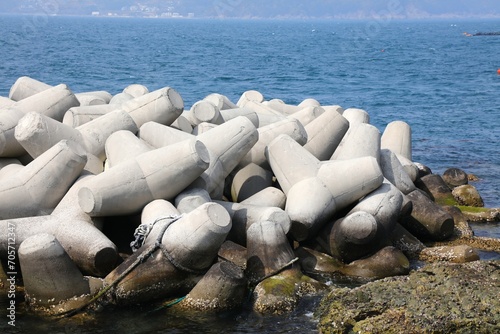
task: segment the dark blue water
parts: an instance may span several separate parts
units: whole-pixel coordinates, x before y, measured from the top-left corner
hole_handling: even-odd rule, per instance
[[[363,108],[370,113],[372,123],[382,131],[389,121],[402,120],[410,124],[413,132],[413,160],[427,165],[437,174],[451,167],[458,167],[479,177],[480,181],[474,183],[488,207],[500,207],[500,76],[496,73],[500,66],[500,37],[464,37],[463,32],[500,31],[500,20],[466,21],[368,21],[358,22],[302,21],[163,20],[47,17],[42,15],[21,17],[0,16],[0,95],[7,96],[10,87],[19,76],[27,75],[50,84],[66,83],[75,92],[106,90],[114,95],[133,82],[143,84],[152,90],[167,86],[175,88],[183,97],[187,108],[213,91],[226,95],[235,102],[244,91],[254,89],[261,91],[266,99],[279,98],[292,105],[310,97],[317,99],[322,105],[338,104],[345,108],[352,107]],[[192,331],[244,333],[265,332],[311,332],[316,326],[310,315],[315,301],[303,305],[293,314],[285,318],[259,317],[249,312],[206,319],[180,319],[166,315],[149,320],[131,311],[98,315],[99,321],[82,320],[56,325],[25,315],[24,326],[41,326],[43,332],[64,333],[114,332],[119,333],[183,333]],[[490,225],[484,235],[498,236],[499,225]]]

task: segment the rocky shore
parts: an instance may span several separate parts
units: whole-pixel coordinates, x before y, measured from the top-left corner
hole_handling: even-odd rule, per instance
[[[334,289],[322,301],[315,314],[320,319],[319,329],[322,334],[333,333],[495,333],[500,332],[500,261],[475,261],[463,264],[435,263],[426,265],[406,276],[390,277],[355,288]]]
[[[458,168],[451,168],[442,175],[434,174],[430,168],[412,160],[411,126],[403,121],[391,121],[382,132],[369,123],[369,114],[361,109],[324,105],[310,98],[294,106],[277,99],[267,100],[257,91],[244,92],[236,103],[219,93],[210,94],[186,110],[181,95],[169,86],[152,92],[142,85],[130,85],[114,96],[105,91],[74,93],[64,84],[53,86],[24,76],[12,86],[9,97],[0,97],[0,285],[5,289],[21,290],[31,311],[39,314],[66,317],[85,312],[91,313],[105,306],[122,307],[137,305],[175,309],[181,312],[218,312],[237,309],[248,303],[254,311],[264,315],[285,314],[293,310],[304,295],[323,295],[331,289],[325,277],[360,283],[373,282],[354,289],[333,290],[324,300],[318,312],[321,332],[387,331],[385,316],[393,316],[395,329],[407,328],[426,331],[477,328],[482,320],[488,329],[497,327],[497,320],[481,313],[478,322],[462,320],[463,304],[452,312],[457,320],[448,327],[449,319],[436,310],[417,319],[418,309],[402,310],[403,305],[413,308],[412,294],[418,293],[437,304],[452,306],[451,302],[436,302],[437,295],[423,293],[450,287],[448,295],[480,294],[479,275],[494,289],[498,287],[498,263],[479,261],[478,250],[500,252],[500,239],[475,236],[468,221],[499,222],[499,210],[486,208],[473,183],[474,178]],[[462,289],[455,292],[464,281],[459,272],[475,274]],[[386,302],[383,290],[392,286],[396,290]],[[466,299],[481,310],[483,298]],[[349,309],[351,294],[358,300],[354,310]],[[398,286],[415,278],[417,282],[403,288]],[[416,270],[423,263],[436,263]]]

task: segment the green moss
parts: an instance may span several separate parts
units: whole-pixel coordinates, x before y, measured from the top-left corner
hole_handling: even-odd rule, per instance
[[[458,206],[459,204],[453,196],[453,195],[450,194],[445,196],[435,198],[435,202],[440,205],[445,206]]]
[[[463,212],[476,213],[486,213],[490,211],[490,209],[482,207],[461,206],[456,206]]]
[[[260,283],[261,287],[265,290],[266,294],[272,294],[276,295],[293,297],[295,293],[295,285],[296,281],[280,275],[276,275],[267,279]]]

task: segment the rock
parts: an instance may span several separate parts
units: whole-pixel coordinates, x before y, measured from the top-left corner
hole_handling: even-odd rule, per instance
[[[458,186],[468,184],[468,178],[467,173],[462,170],[458,168],[449,168],[444,172],[442,176],[444,181],[446,182],[451,189]]]
[[[467,184],[458,186],[453,189],[452,193],[454,197],[460,205],[470,206],[475,207],[484,207],[484,203],[482,197],[474,186]]]
[[[500,331],[500,265],[500,261],[476,261],[464,264],[431,264],[413,272],[408,276],[390,277],[352,289],[347,288],[335,289],[324,298],[314,314],[319,320],[318,326],[321,333],[346,333],[351,332],[376,333],[492,333]]]

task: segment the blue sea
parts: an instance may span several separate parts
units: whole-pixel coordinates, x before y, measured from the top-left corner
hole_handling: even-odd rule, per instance
[[[182,95],[186,108],[211,93],[222,93],[235,102],[245,90],[258,90],[268,99],[278,98],[290,104],[296,104],[307,98],[314,98],[324,105],[361,108],[370,114],[372,124],[382,131],[389,122],[401,119],[411,125],[413,138],[413,160],[428,166],[435,173],[441,173],[451,167],[458,167],[480,178],[474,183],[488,207],[500,207],[500,74],[500,36],[466,37],[463,33],[500,31],[500,20],[455,20],[407,21],[374,19],[362,21],[149,19],[115,18],[38,16],[0,16],[0,96],[7,96],[11,86],[18,77],[26,75],[53,85],[65,83],[75,92],[102,90],[115,94],[134,83],[142,84],[153,90],[167,86],[174,88]],[[24,333],[26,329],[38,327],[40,332],[63,333],[184,333],[193,332],[216,333],[312,333],[317,325],[310,314],[318,300],[304,300],[294,313],[285,317],[261,317],[250,312],[213,316],[197,316],[190,319],[180,318],[167,313],[147,317],[142,309],[107,311],[92,320],[83,318],[55,323],[27,315],[19,316],[18,325],[12,333]],[[500,225],[478,226],[480,235],[500,237]]]

